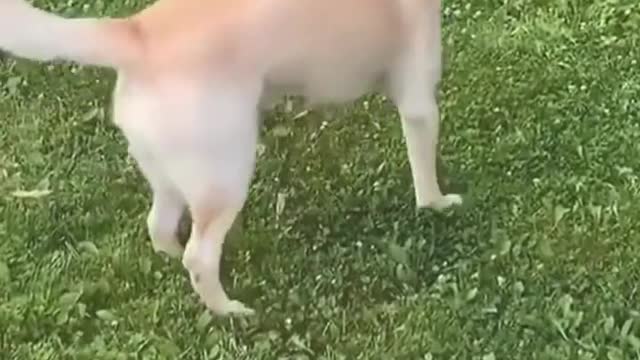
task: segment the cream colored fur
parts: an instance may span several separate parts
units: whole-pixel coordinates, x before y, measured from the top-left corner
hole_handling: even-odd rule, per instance
[[[239,301],[229,299],[219,280],[219,266],[224,238],[246,199],[254,168],[258,127],[258,108],[263,100],[282,93],[304,95],[310,104],[348,102],[369,91],[381,90],[397,104],[400,113],[411,166],[417,206],[443,209],[462,202],[461,196],[454,194],[443,195],[437,183],[436,166],[439,114],[434,93],[441,74],[440,0],[161,0],[136,15],[123,19],[66,19],[35,9],[22,0],[0,0],[0,48],[19,56],[40,60],[64,59],[82,63],[115,68],[119,74],[114,96],[114,121],[128,139],[131,153],[153,190],[153,202],[148,218],[149,233],[155,250],[181,257],[191,277],[193,287],[207,306],[217,314],[248,314],[254,312]],[[192,234],[184,252],[174,233],[184,207],[190,208],[193,220]]]

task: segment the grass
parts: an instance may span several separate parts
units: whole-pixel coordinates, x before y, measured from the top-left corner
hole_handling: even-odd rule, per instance
[[[399,123],[392,105],[374,95],[333,112],[313,112],[301,119],[282,107],[267,118],[256,177],[239,231],[229,238],[224,264],[226,285],[231,294],[258,309],[260,315],[250,319],[212,319],[197,302],[180,263],[153,254],[144,227],[150,192],[126,153],[124,139],[107,118],[113,73],[95,69],[5,61],[0,72],[0,359],[327,359],[640,359],[640,304],[637,290],[640,273],[640,177],[640,6],[635,0],[453,0],[444,2],[444,39],[447,63],[441,90],[442,122],[441,153],[454,187],[465,189],[466,206],[444,214],[415,210],[410,175]],[[140,3],[80,1],[43,5],[68,14],[123,14]]]

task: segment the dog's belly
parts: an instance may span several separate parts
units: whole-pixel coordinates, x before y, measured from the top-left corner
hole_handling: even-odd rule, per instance
[[[264,93],[266,98],[273,98],[285,95],[303,96],[308,104],[344,103],[350,102],[367,93],[373,91],[383,90],[385,85],[385,72],[381,70],[365,72],[361,71],[352,71],[346,72],[335,68],[331,71],[301,72],[290,71],[282,74],[273,73],[266,81]]]
[[[333,74],[338,76],[327,77],[322,74],[311,77],[305,84],[303,95],[311,103],[337,103],[350,102],[372,90],[378,82],[382,75],[362,77],[355,77],[351,78],[346,74]]]
[[[309,102],[318,103],[348,102],[376,88],[395,64],[404,45],[405,23],[396,0],[345,0],[341,1],[287,0],[264,0],[265,7],[261,9],[251,32],[254,36],[251,43],[258,44],[251,58],[262,59],[258,63],[265,64],[261,72],[265,75],[267,88],[279,88],[305,97]]]

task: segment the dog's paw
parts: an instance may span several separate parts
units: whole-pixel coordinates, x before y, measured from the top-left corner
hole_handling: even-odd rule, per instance
[[[463,199],[461,195],[457,194],[449,194],[445,195],[442,195],[436,199],[422,202],[421,201],[418,205],[419,208],[429,208],[438,211],[442,211],[453,206],[460,205],[463,203]]]
[[[215,314],[219,316],[228,317],[226,316],[234,317],[238,317],[251,316],[255,314],[255,310],[247,306],[243,303],[239,301],[235,300],[229,300],[223,303],[218,303],[208,306],[211,311]]]

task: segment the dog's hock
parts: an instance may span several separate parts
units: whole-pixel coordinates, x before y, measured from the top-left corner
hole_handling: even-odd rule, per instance
[[[175,222],[167,222],[167,218],[162,216],[158,212],[157,204],[154,204],[147,217],[147,226],[149,235],[151,239],[151,243],[153,248],[156,253],[164,253],[172,257],[180,257],[184,250],[176,236],[176,227]]]
[[[205,249],[198,244],[199,240],[191,238],[182,257],[182,264],[192,275],[194,279],[198,283],[202,273],[203,274],[214,272],[218,272],[219,265],[218,263],[220,255],[213,249]]]

